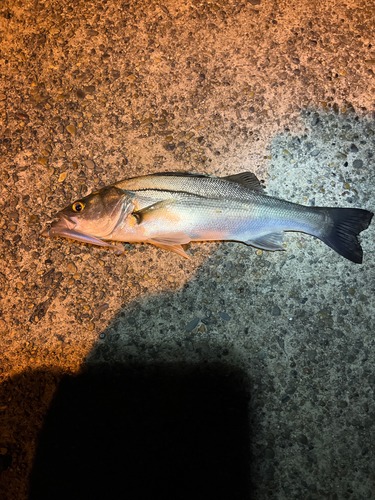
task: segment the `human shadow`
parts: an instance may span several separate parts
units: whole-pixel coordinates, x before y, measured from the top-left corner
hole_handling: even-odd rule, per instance
[[[47,413],[40,434],[30,482],[29,499],[121,498],[142,499],[157,497],[167,499],[218,498],[250,499],[250,437],[248,408],[249,382],[240,370],[223,364],[161,364],[147,365],[136,362],[131,364],[88,363],[79,376],[63,376]]]

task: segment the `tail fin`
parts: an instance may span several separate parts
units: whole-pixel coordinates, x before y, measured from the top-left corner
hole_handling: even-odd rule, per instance
[[[331,228],[327,234],[318,236],[321,240],[345,258],[355,263],[362,263],[363,251],[358,240],[359,233],[368,227],[374,214],[367,210],[352,208],[324,208],[332,222]]]

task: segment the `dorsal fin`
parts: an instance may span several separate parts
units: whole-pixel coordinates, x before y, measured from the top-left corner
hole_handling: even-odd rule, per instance
[[[231,182],[239,184],[247,188],[252,190],[263,191],[263,187],[255,174],[251,172],[242,172],[242,173],[221,177],[221,179]],[[215,176],[207,174],[202,174],[190,172],[178,172],[159,172],[155,175],[162,176],[177,176],[184,177],[207,178],[219,178]]]
[[[242,172],[242,173],[231,175],[224,177],[221,179],[239,184],[249,189],[253,190],[262,191],[263,187],[255,174],[251,172]]]
[[[173,172],[158,172],[153,175],[162,176],[168,176],[187,177],[206,178],[216,177],[206,174],[197,173],[182,171],[175,171]]]

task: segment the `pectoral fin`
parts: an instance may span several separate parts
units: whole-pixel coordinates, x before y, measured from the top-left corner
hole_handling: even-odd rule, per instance
[[[173,211],[176,203],[176,199],[167,199],[156,203],[141,210],[133,212],[133,215],[136,219],[138,225],[147,225],[150,221],[154,226],[160,219],[162,228],[166,218],[172,223],[175,216],[178,221],[178,215],[174,214]],[[191,237],[183,231],[170,232],[160,233],[153,237],[148,239],[147,242],[161,249],[176,253],[181,256],[187,259],[191,259],[185,252],[181,245],[190,243]]]
[[[136,219],[139,225],[144,223],[150,220],[155,220],[159,218],[165,218],[170,212],[175,207],[176,201],[175,199],[166,199],[155,203],[140,210],[133,211],[132,214]]]
[[[245,244],[253,246],[262,249],[271,251],[280,250],[284,250],[282,242],[284,235],[284,231],[278,232],[270,233],[250,239],[244,242]]]

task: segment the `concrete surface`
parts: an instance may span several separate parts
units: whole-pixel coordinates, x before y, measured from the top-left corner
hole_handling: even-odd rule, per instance
[[[374,304],[374,223],[361,236],[364,258],[362,266],[351,263],[311,236],[290,232],[285,239],[286,252],[261,252],[237,243],[194,243],[189,250],[191,262],[148,245],[128,245],[124,255],[61,239],[45,239],[39,235],[57,210],[92,190],[126,177],[160,171],[183,170],[221,175],[251,170],[264,180],[268,194],[306,205],[374,208],[375,179],[374,66],[374,3],[370,1],[284,1],[153,2],[3,0],[0,6],[0,205],[1,266],[0,367],[0,498],[17,500],[29,497],[29,475],[36,455],[34,475],[37,479],[46,456],[43,423],[49,407],[53,423],[61,378],[79,382],[86,372],[93,375],[87,393],[99,401],[106,391],[92,389],[99,370],[120,370],[120,380],[136,366],[135,400],[126,392],[108,403],[107,425],[127,398],[138,403],[140,413],[154,410],[146,404],[151,392],[168,393],[172,368],[181,385],[181,396],[164,403],[181,417],[183,408],[199,403],[183,394],[207,389],[206,377],[232,381],[222,387],[226,394],[243,394],[227,405],[240,417],[216,428],[226,405],[222,405],[216,421],[207,404],[202,410],[218,432],[211,441],[202,441],[206,426],[197,432],[196,450],[223,440],[224,451],[237,442],[249,443],[247,451],[241,450],[238,468],[245,467],[251,487],[243,482],[233,493],[233,498],[278,499],[375,499]],[[210,498],[204,475],[190,468],[189,485],[200,477],[195,498]],[[58,421],[75,471],[73,428]],[[182,371],[202,373],[204,382],[188,385]],[[223,472],[217,460],[209,473],[213,485]],[[180,490],[164,489],[164,498],[185,498]],[[224,440],[237,425],[243,439]],[[220,400],[220,383],[213,386],[213,405]],[[33,498],[51,498],[48,488],[38,496],[36,482]],[[92,439],[100,441],[102,430],[93,428]],[[145,445],[144,463],[155,458]],[[237,466],[227,476],[235,483]],[[66,390],[60,408],[70,402]],[[160,384],[153,387],[156,366]],[[69,498],[78,498],[77,490],[71,490]],[[182,425],[174,436],[185,433]]]

